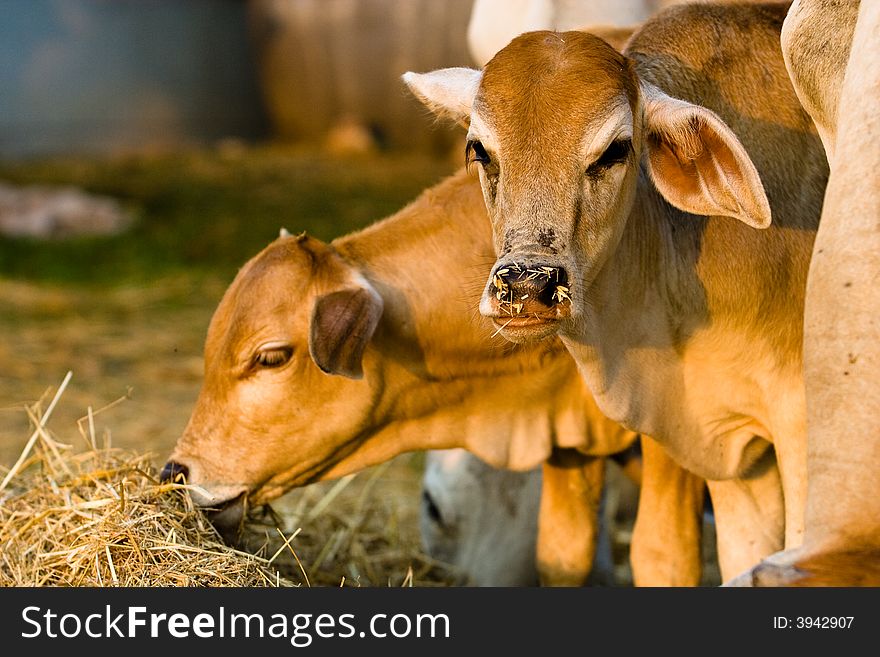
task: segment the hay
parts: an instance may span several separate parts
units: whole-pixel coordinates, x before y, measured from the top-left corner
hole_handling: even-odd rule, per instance
[[[0,487],[0,586],[277,586],[289,584],[265,559],[225,546],[202,512],[194,507],[183,485],[160,483],[149,455],[140,455],[113,448],[108,444],[98,447],[94,429],[94,414],[90,411],[81,425],[88,447],[76,454],[71,446],[58,442],[45,425],[69,378],[69,374],[45,413],[41,413],[39,404],[27,409],[35,430],[16,464],[6,474]]]
[[[40,468],[13,481],[21,491],[4,500],[0,512],[0,586],[275,586],[284,583],[264,559],[224,546],[201,512],[194,508],[180,485],[160,484],[149,459],[114,449],[104,449],[63,457],[70,474],[56,471],[46,451],[38,457]]]
[[[383,494],[378,489],[386,486],[390,463],[385,463],[369,472],[347,476],[335,482],[306,487],[286,496],[279,504],[285,506],[280,517],[273,509],[266,507],[251,514],[245,528],[243,543],[249,550],[268,556],[273,566],[290,579],[310,586],[447,586],[460,582],[460,577],[450,565],[432,559],[421,551],[417,536],[411,530],[418,520],[401,509],[395,494]],[[286,548],[282,538],[293,539]]]
[[[0,586],[354,586],[401,586],[450,584],[456,576],[448,567],[422,555],[416,543],[403,539],[395,506],[372,500],[371,491],[385,469],[375,469],[362,486],[351,486],[353,475],[329,485],[310,487],[297,492],[293,512],[282,518],[269,506],[250,511],[239,550],[225,545],[202,511],[192,505],[186,485],[160,482],[151,456],[111,447],[108,432],[98,444],[94,417],[119,402],[93,412],[91,407],[78,424],[85,449],[61,443],[46,425],[70,378],[69,373],[44,411],[40,402],[26,409],[34,429],[16,463],[5,473],[0,469]]]

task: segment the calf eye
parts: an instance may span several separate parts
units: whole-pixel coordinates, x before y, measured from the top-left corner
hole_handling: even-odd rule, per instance
[[[478,162],[484,166],[490,163],[491,159],[480,140],[469,140],[466,145],[466,165],[473,161]]]
[[[623,163],[626,161],[631,150],[631,140],[627,139],[619,139],[612,142],[606,149],[601,156],[588,167],[587,173],[597,173],[612,166]]]
[[[290,360],[293,351],[291,347],[285,346],[277,347],[265,348],[256,353],[254,357],[254,366],[257,367],[269,369],[281,367]]]

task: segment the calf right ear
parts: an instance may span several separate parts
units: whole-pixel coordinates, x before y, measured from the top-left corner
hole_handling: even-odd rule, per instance
[[[433,113],[442,118],[447,118],[468,128],[472,105],[475,99],[482,75],[481,71],[473,69],[456,67],[436,70],[432,72],[420,74],[409,72],[403,74],[402,79],[409,88]]]
[[[645,84],[643,90],[647,123],[648,169],[656,188],[673,206],[690,213],[707,216],[719,215],[733,217],[755,228],[767,228],[771,222],[771,209],[758,172],[745,149],[731,129],[708,109],[668,96],[654,86]]]
[[[362,359],[366,347],[373,335],[383,312],[383,302],[381,296],[370,287],[358,287],[333,292],[320,297],[316,301],[311,318],[309,344],[310,356],[323,372],[359,379],[363,377]]]

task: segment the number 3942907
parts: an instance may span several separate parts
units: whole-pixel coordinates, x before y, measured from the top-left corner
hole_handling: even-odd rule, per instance
[[[822,616],[808,617],[797,617],[795,620],[795,627],[802,628],[833,629],[839,628],[844,629],[851,627],[854,617],[852,616],[842,616],[834,617]]]
[[[846,629],[851,628],[854,620],[854,616],[809,616],[790,618],[778,616],[774,618],[773,625],[775,629]]]

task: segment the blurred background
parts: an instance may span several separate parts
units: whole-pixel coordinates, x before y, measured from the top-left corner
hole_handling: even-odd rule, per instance
[[[450,135],[426,129],[425,113],[406,96],[398,78],[404,70],[468,64],[465,33],[473,0],[186,0],[4,0],[0,37],[0,152],[6,157],[77,153],[104,154],[205,144],[220,139],[267,140],[325,143],[341,132],[354,136],[359,129],[380,148],[444,146]],[[355,150],[366,145],[352,140]]]
[[[80,443],[77,420],[96,410],[97,431],[118,446],[151,451],[161,464],[186,424],[201,382],[203,341],[212,312],[238,268],[285,228],[328,240],[387,216],[462,164],[462,129],[438,124],[399,82],[403,72],[482,63],[467,45],[474,0],[3,0],[0,24],[0,466],[12,465],[30,433],[25,407],[47,398],[69,370],[74,377],[48,424],[63,442]],[[358,551],[361,566],[336,559],[348,579],[380,585],[393,563],[420,562],[416,582],[443,581],[448,576],[418,554],[418,511],[422,456],[402,456],[380,472],[359,475],[343,489],[318,488],[307,493],[318,500],[333,489],[337,504],[325,512],[320,531],[339,538],[332,554]],[[543,10],[510,28],[572,26],[604,1],[484,0],[482,24],[502,46],[510,36],[494,34],[497,15],[516,5],[523,17],[528,5]],[[660,0],[622,0],[599,22],[635,23]],[[308,508],[301,491],[282,500],[281,507]],[[328,562],[327,541],[309,539],[321,547],[317,567]],[[367,547],[355,537],[372,536]]]
[[[82,445],[76,419],[125,398],[96,417],[97,430],[118,446],[153,452],[156,464],[163,462],[188,419],[201,382],[203,341],[212,312],[238,268],[286,227],[328,240],[391,214],[460,164],[461,154],[449,155],[463,135],[434,121],[398,80],[404,71],[469,64],[465,34],[472,0],[2,0],[0,44],[0,466],[13,464],[31,431],[24,407],[46,397],[70,369],[74,376],[48,424],[63,442]],[[376,477],[370,472],[354,479],[320,518],[308,518],[316,536],[303,535],[301,543],[353,582],[386,584],[385,575],[406,575],[386,562],[389,550],[402,562],[418,558],[418,506],[422,460],[417,456],[399,459]],[[280,504],[302,509],[310,506],[296,495]],[[354,550],[364,557],[358,562],[338,556]],[[321,500],[326,491],[318,487],[308,499]],[[370,536],[370,550],[359,545]]]

